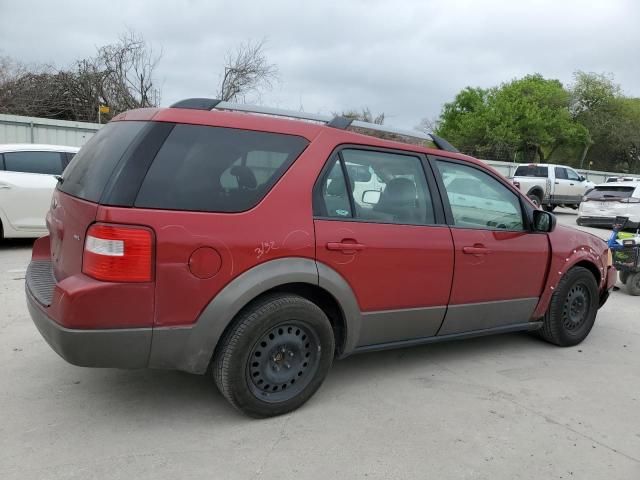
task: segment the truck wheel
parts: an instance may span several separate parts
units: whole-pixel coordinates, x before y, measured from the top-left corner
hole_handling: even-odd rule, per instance
[[[574,267],[567,272],[558,284],[552,297],[549,308],[543,320],[543,326],[537,333],[545,340],[559,346],[570,346],[577,345],[585,339],[591,330],[595,321],[599,301],[598,286],[593,274],[584,267]]]
[[[619,271],[619,279],[621,283],[626,284],[628,277],[629,279],[630,272],[623,271]]]
[[[529,199],[533,202],[536,207],[540,206],[542,201],[540,197],[537,195],[533,193],[531,193],[527,195]]]
[[[296,409],[306,402],[320,387],[332,363],[334,354],[334,338],[332,328],[326,315],[317,305],[299,296],[290,294],[268,295],[252,304],[239,314],[234,326],[223,338],[214,356],[213,375],[219,390],[234,407],[251,417],[262,418],[284,414]]]
[[[629,275],[625,282],[627,289],[628,293],[634,296],[640,296],[640,271]]]
[[[543,209],[548,212],[553,212],[555,210],[556,206],[554,205],[545,205],[544,204]]]

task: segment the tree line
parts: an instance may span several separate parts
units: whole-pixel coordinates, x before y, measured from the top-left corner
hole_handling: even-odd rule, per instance
[[[577,167],[633,173],[640,173],[640,99],[626,96],[610,75],[576,71],[572,84],[566,87],[558,80],[545,78],[538,74],[530,75],[487,89],[468,87],[459,92],[451,102],[445,104],[437,121],[433,122],[436,133],[446,138],[463,152],[480,158],[521,162],[562,163]]]
[[[116,42],[98,47],[94,55],[74,61],[70,66],[61,68],[54,65],[25,65],[10,57],[0,57],[0,113],[77,121],[98,122],[100,106],[108,107],[108,112],[101,114],[103,123],[125,110],[147,107],[157,107],[161,100],[161,91],[156,78],[156,70],[163,52],[156,52],[143,36],[133,31],[127,31],[119,36]],[[264,41],[254,42],[248,41],[226,52],[220,83],[216,88],[217,98],[229,101],[240,99],[245,95],[269,86],[277,76],[277,67],[266,60]]]

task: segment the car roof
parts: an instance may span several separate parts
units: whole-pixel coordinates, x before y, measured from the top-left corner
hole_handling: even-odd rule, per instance
[[[16,152],[27,151],[39,151],[62,152],[66,152],[77,153],[81,147],[65,146],[61,145],[41,144],[28,144],[0,144],[0,153]]]

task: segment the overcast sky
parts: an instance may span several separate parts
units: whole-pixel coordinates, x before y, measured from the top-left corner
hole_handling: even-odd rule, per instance
[[[575,70],[613,73],[627,95],[640,96],[640,0],[451,0],[447,1],[413,0],[368,1],[344,0],[163,1],[155,0],[117,1],[59,1],[0,0],[0,55],[8,55],[28,63],[48,62],[61,67],[71,64],[74,59],[92,55],[97,46],[113,42],[127,28],[141,33],[163,55],[156,76],[162,90],[162,105],[168,105],[180,99],[199,96],[214,97],[220,80],[225,52],[244,41],[266,39],[268,60],[278,66],[280,81],[258,99],[262,104],[325,113],[367,106],[375,113],[385,112],[388,124],[411,128],[424,117],[437,118],[443,103],[451,100],[460,89],[468,85],[487,87],[534,72],[569,83]]]

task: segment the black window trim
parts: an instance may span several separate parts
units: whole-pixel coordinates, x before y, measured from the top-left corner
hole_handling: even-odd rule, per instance
[[[443,204],[433,169],[428,160],[427,155],[421,152],[358,144],[345,143],[338,145],[332,150],[315,181],[312,192],[313,219],[321,220],[377,224],[411,226],[421,227],[446,226],[447,222]],[[428,193],[431,198],[434,214],[435,223],[421,224],[375,221],[368,219],[355,218],[355,207],[348,174],[344,160],[341,153],[344,150],[361,150],[415,157],[419,160],[427,183]],[[350,217],[330,217],[326,214],[326,210],[322,196],[322,186],[336,161],[340,160],[352,211]],[[322,213],[318,210],[321,205]]]
[[[431,167],[434,172],[440,195],[442,199],[447,224],[450,228],[478,230],[495,232],[540,233],[547,234],[544,232],[537,232],[533,230],[533,213],[534,209],[528,202],[524,201],[522,194],[516,187],[505,179],[491,171],[475,164],[458,159],[442,156],[427,155],[431,163]],[[473,168],[490,176],[509,189],[515,195],[519,202],[523,219],[523,230],[496,229],[481,227],[462,226],[456,225],[448,198],[445,186],[441,175],[435,163],[439,161],[457,164]]]
[[[4,153],[0,153],[0,171],[5,171],[4,157]]]

